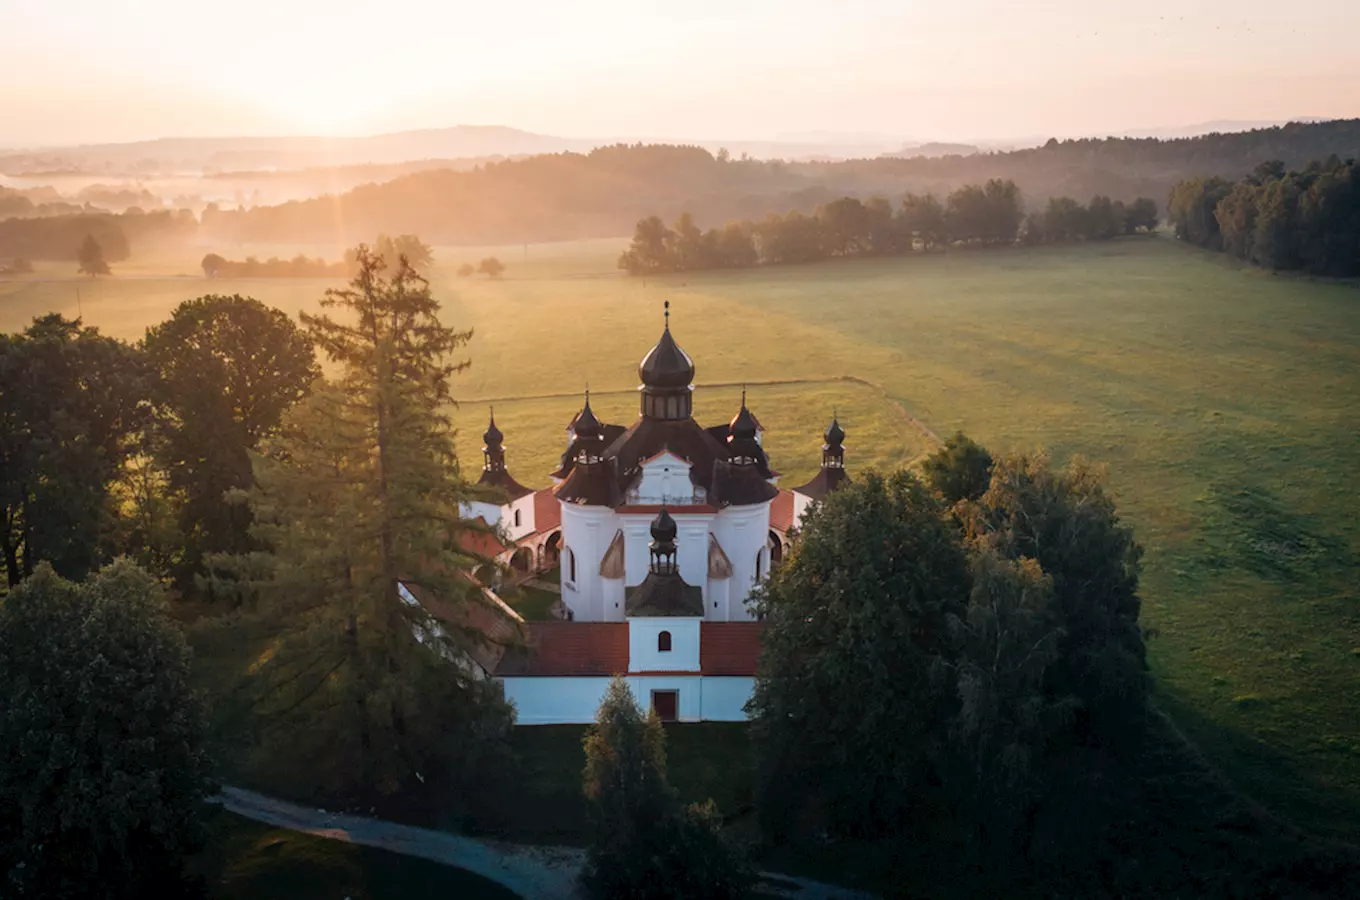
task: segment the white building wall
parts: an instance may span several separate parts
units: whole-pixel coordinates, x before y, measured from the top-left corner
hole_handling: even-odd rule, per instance
[[[518,725],[585,724],[592,723],[611,679],[604,677],[562,676],[558,677],[519,676],[501,678],[506,697],[515,705]],[[680,721],[746,721],[744,706],[753,692],[754,678],[747,676],[630,676],[625,679],[643,711],[650,709],[652,690],[673,690],[678,692],[677,714]]]
[[[796,527],[801,527],[802,516],[807,509],[817,501],[812,498],[794,491],[793,518],[793,525]]]
[[[616,516],[611,509],[572,504],[562,504],[562,595],[564,604],[571,610],[576,621],[606,621],[603,579],[600,573],[600,565],[607,548],[617,529]],[[575,556],[575,577],[573,578],[568,550]]]
[[[629,672],[654,671],[700,671],[700,619],[684,617],[634,617],[629,619]],[[669,632],[671,636],[671,651],[658,651],[658,637],[663,632]]]
[[[499,525],[504,508],[491,503],[479,501],[460,503],[460,514],[463,518],[472,519],[480,517],[489,525],[494,526]]]
[[[710,621],[728,621],[730,613],[730,589],[731,577],[727,578],[712,578],[707,581],[708,588],[705,600],[705,618]]]
[[[604,578],[602,584],[603,617],[605,621],[618,622],[625,621],[625,586],[624,579]]]
[[[729,507],[720,511],[713,524],[713,532],[732,564],[733,574],[730,580],[728,607],[726,621],[747,621],[754,618],[745,602],[755,582],[757,564],[756,557],[765,547],[768,537],[770,517],[770,502],[749,506]],[[768,575],[768,557],[761,569],[763,575]],[[706,614],[711,614],[713,610],[710,602],[706,607]]]
[[[503,517],[503,524],[511,540],[517,540],[536,531],[534,493],[529,493],[504,508]],[[515,519],[515,513],[519,513],[519,525]]]
[[[707,721],[743,722],[748,719],[744,707],[753,693],[754,678],[750,676],[711,676],[701,678],[701,719]]]

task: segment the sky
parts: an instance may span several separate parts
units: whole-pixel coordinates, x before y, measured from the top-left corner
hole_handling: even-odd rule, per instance
[[[1360,116],[1360,3],[1355,0],[930,0],[688,0],[679,4],[629,0],[384,1],[244,0],[215,4],[199,0],[0,0],[0,147],[140,140],[165,136],[344,135],[467,124],[505,125],[558,136],[769,140],[812,136],[890,136],[913,140],[964,140],[1100,134],[1211,121]]]

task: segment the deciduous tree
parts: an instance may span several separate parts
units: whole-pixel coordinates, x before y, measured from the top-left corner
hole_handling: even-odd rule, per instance
[[[843,835],[877,835],[898,830],[931,782],[934,758],[944,745],[954,698],[947,674],[968,592],[968,568],[959,530],[946,519],[941,501],[913,475],[902,471],[886,477],[870,472],[832,494],[806,514],[801,541],[755,597],[755,609],[766,624],[756,686],[748,708],[758,764],[757,800],[765,832],[777,838],[788,833],[807,810],[820,810],[832,832]]]
[[[92,235],[87,234],[77,252],[77,258],[79,263],[78,272],[94,278],[100,275],[110,275],[110,269],[104,257],[104,253],[102,248]]]
[[[0,802],[0,892],[6,896],[54,898],[127,898],[188,896],[180,877],[182,858],[199,844],[201,806],[211,790],[202,704],[189,685],[189,652],[180,632],[164,613],[161,591],[153,579],[125,560],[108,567],[84,585],[68,583],[44,565],[0,603]]]
[[[182,303],[167,321],[148,330],[143,346],[146,358],[158,376],[154,396],[158,408],[156,456],[168,475],[169,489],[181,498],[179,522],[186,543],[180,582],[202,572],[203,557],[211,553],[243,553],[252,548],[247,534],[251,518],[245,505],[227,501],[227,493],[251,487],[251,452],[278,427],[283,413],[303,396],[319,373],[311,342],[286,314],[247,297],[209,295]]]
[[[109,489],[120,477],[126,459],[146,421],[147,371],[140,354],[129,346],[55,313],[36,319],[28,329],[18,335],[0,335],[0,546],[10,586],[32,573],[39,561],[48,561],[63,576],[80,579],[107,556],[101,541],[113,517]]]
[[[961,432],[956,432],[939,450],[927,457],[923,464],[923,470],[927,483],[943,497],[947,503],[953,504],[963,500],[975,500],[983,494],[989,486],[992,457],[988,451]]]

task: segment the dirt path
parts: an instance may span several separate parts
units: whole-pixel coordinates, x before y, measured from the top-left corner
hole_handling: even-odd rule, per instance
[[[259,822],[320,837],[358,844],[454,866],[499,883],[527,900],[572,900],[579,897],[575,881],[585,858],[578,848],[519,845],[473,838],[369,818],[305,807],[228,785],[214,801],[230,811]],[[767,895],[795,900],[872,900],[871,896],[812,881],[764,872],[760,889]]]

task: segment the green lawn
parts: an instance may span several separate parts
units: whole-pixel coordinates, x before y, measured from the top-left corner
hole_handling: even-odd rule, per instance
[[[659,333],[661,300],[671,300],[673,331],[698,364],[696,410],[704,424],[731,417],[744,381],[785,484],[797,484],[816,468],[821,432],[834,407],[847,428],[847,464],[853,469],[908,463],[930,446],[893,404],[899,404],[940,435],[962,429],[998,452],[1046,447],[1059,460],[1078,453],[1108,465],[1111,488],[1147,550],[1142,589],[1151,663],[1160,701],[1242,788],[1311,829],[1349,835],[1360,818],[1360,442],[1360,292],[1355,286],[1312,282],[1243,269],[1156,237],[1064,248],[966,253],[636,279],[619,275],[612,264],[624,241],[502,248],[508,276],[498,282],[453,277],[455,265],[487,251],[439,249],[432,281],[448,321],[475,329],[469,370],[458,385],[461,456],[472,465],[491,401],[505,435],[510,469],[525,485],[545,486],[586,383],[603,418],[627,422],[635,416],[636,363]],[[194,272],[201,250],[178,258],[114,268],[139,277],[88,282],[27,280],[0,282],[0,330],[14,330],[48,307],[74,312],[77,286],[86,318],[111,333],[134,338],[182,299],[207,291],[249,293],[293,312],[314,306],[325,281],[212,282],[154,278],[156,272]]]
[[[190,864],[190,873],[202,878],[212,900],[419,900],[423,898],[459,898],[463,900],[512,900],[518,895],[479,876],[449,866],[369,848],[265,826],[218,809],[211,814],[209,844]]]

